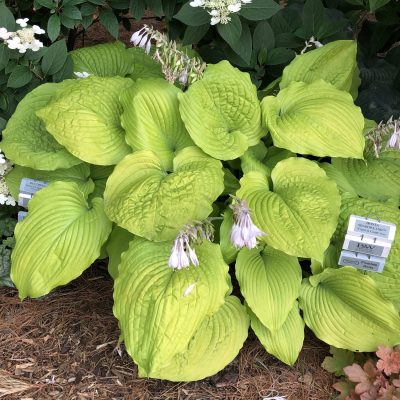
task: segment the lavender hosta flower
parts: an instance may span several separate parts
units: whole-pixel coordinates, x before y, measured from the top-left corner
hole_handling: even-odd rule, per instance
[[[187,267],[191,264],[198,266],[199,262],[197,256],[195,252],[191,247],[189,243],[189,236],[184,232],[179,234],[174,243],[169,260],[168,265],[171,268],[180,270]]]
[[[246,247],[251,249],[257,247],[257,237],[267,235],[257,227],[253,222],[250,214],[250,210],[246,202],[235,197],[234,198],[234,203],[230,207],[233,211],[233,215],[234,223],[232,227],[231,234],[231,241],[233,245],[237,248],[241,248]]]
[[[394,130],[392,134],[387,143],[386,147],[389,148],[396,149],[400,149],[400,126],[398,121],[395,121],[394,124]]]

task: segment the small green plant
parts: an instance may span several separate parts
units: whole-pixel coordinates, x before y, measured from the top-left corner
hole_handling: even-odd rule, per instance
[[[332,357],[326,357],[322,365],[327,370],[342,378],[332,386],[341,394],[336,397],[337,400],[396,400],[400,399],[400,346],[392,347],[379,346],[376,355],[356,355],[350,352],[338,349],[331,348]]]

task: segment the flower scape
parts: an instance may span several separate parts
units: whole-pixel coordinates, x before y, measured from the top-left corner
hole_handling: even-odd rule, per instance
[[[306,42],[306,49],[285,68],[274,96],[266,90],[260,97],[248,73],[239,70],[226,61],[206,65],[200,57],[147,25],[132,35],[130,48],[116,42],[71,51],[73,70],[70,79],[40,85],[24,96],[2,133],[0,160],[0,201],[11,205],[18,197],[23,177],[44,183],[29,202],[26,216],[15,225],[10,277],[21,298],[39,298],[80,276],[94,261],[108,256],[108,270],[114,281],[114,315],[118,320],[126,350],[138,366],[139,376],[178,381],[196,381],[215,374],[235,359],[248,335],[250,326],[267,351],[289,366],[295,363],[303,345],[305,324],[322,340],[336,348],[368,352],[400,344],[399,292],[400,244],[398,228],[382,273],[377,274],[338,264],[350,215],[370,216],[378,213],[380,220],[399,225],[400,181],[399,121],[394,118],[380,125],[365,119],[353,96],[357,46],[353,40],[341,40],[322,45],[313,39]],[[213,24],[224,24],[249,1],[193,1],[189,6],[206,8]],[[38,48],[34,35],[43,33],[23,19],[17,32],[0,31],[7,46],[23,51]],[[398,364],[393,355],[381,351],[383,363],[376,367],[387,373]]]

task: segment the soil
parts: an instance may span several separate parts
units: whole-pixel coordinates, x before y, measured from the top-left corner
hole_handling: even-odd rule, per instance
[[[333,382],[335,378],[320,367],[322,360],[328,352],[327,346],[316,339],[308,331],[304,347],[294,367],[289,367],[267,354],[252,333],[237,358],[221,372],[211,378],[191,383],[175,383],[150,379],[138,379],[137,368],[122,346],[118,346],[119,331],[117,322],[112,313],[112,281],[104,270],[98,267],[92,267],[81,277],[67,286],[58,289],[41,299],[20,301],[15,290],[10,288],[0,288],[0,398],[11,400],[34,400],[57,399],[75,400],[92,399],[108,400],[159,399],[243,399],[250,400],[283,395],[287,400],[328,400],[334,398]]]

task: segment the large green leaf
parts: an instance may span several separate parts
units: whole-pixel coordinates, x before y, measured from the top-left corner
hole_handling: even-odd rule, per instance
[[[150,56],[152,55],[147,55],[143,49],[139,47],[132,47],[127,50],[131,58],[131,64],[133,68],[133,72],[128,75],[128,77],[134,80],[140,79],[159,78],[165,77],[161,71],[161,65]]]
[[[351,95],[321,80],[309,84],[302,82],[292,82],[275,97],[271,96],[265,97],[262,102],[263,117],[271,133],[275,146],[287,149],[295,153],[308,154],[319,156],[346,157],[362,159],[365,142],[363,134],[364,119],[360,109],[354,105]]]
[[[304,339],[304,323],[299,313],[299,309],[297,300],[289,313],[287,318],[281,327],[273,333],[266,327],[261,322],[253,312],[249,308],[248,310],[251,320],[251,327],[268,353],[273,355],[284,363],[292,366],[296,361],[303,345]]]
[[[328,247],[331,236],[335,230],[340,207],[340,197],[335,182],[329,179],[324,172],[316,163],[303,158],[289,158],[278,163],[272,172],[273,192],[269,187],[267,178],[259,172],[250,172],[241,179],[241,189],[236,193],[239,197],[247,202],[250,208],[253,221],[260,229],[266,233],[261,239],[271,246],[290,255],[322,260],[324,250]]]
[[[62,84],[47,83],[38,87],[32,91],[28,93],[18,105],[14,113],[8,122],[6,129],[2,133],[2,140],[0,146],[10,160],[19,165],[42,170],[52,170],[60,168],[67,168],[83,162],[71,154],[47,132],[44,124],[36,115],[36,111],[47,105],[59,89],[66,86]]]
[[[77,183],[80,190],[87,194],[92,193],[94,185],[93,182],[89,177],[90,173],[89,165],[82,163],[73,167],[65,169],[59,169],[52,171],[42,171],[16,165],[14,167],[11,172],[6,175],[5,179],[10,192],[14,198],[18,198],[20,185],[23,178],[27,178],[39,180],[46,182],[63,181]]]
[[[42,296],[50,292],[55,287],[66,284],[77,277],[98,258],[101,248],[111,231],[111,223],[107,218],[104,212],[103,199],[95,198],[90,206],[84,194],[74,182],[54,182],[50,186],[39,191],[30,202],[28,215],[23,221],[18,223],[15,230],[16,245],[12,253],[12,260],[11,277],[19,292],[19,297],[23,299],[28,296],[34,298]]]
[[[372,200],[383,201],[391,199],[400,204],[400,152],[395,151],[383,152],[379,159],[372,158],[365,161],[361,160],[337,158],[332,160],[333,168],[337,170],[339,174],[343,175],[353,188],[358,195]]]
[[[238,249],[234,247],[231,241],[231,232],[233,225],[233,214],[231,209],[227,208],[224,212],[223,216],[223,220],[221,224],[219,233],[220,239],[220,245],[224,260],[229,264],[233,262],[236,258],[239,251]]]
[[[350,215],[358,215],[364,217],[378,218],[382,220],[396,224],[397,228],[396,235],[382,273],[366,272],[376,283],[383,296],[398,305],[400,300],[400,212],[396,204],[372,201],[345,194],[342,198],[341,210],[336,231],[332,238],[332,244],[324,257],[324,267],[337,267],[337,264],[348,227],[348,223]]]
[[[162,79],[149,79],[147,80],[140,80],[135,84],[124,92],[120,98],[124,111],[121,117],[121,123],[126,132],[126,140],[133,150],[151,150],[160,158],[163,168],[170,171],[172,169],[173,159],[176,153],[185,147],[192,146],[193,142],[190,137],[180,117],[179,110],[179,104],[177,96],[181,91],[175,86]]]
[[[130,243],[134,237],[131,233],[120,227],[116,225],[113,229],[106,245],[106,252],[109,258],[108,263],[108,271],[111,276],[114,280],[118,277],[118,270],[121,259],[122,253],[128,249]]]
[[[262,324],[266,326],[268,330],[274,333],[281,328],[293,307],[299,294],[301,284],[302,276],[301,268],[296,257],[291,256],[267,246],[264,250],[256,249],[245,249],[241,250],[237,258],[235,270],[240,289],[247,303]]]
[[[200,327],[203,320],[218,310],[224,303],[226,294],[229,288],[227,283],[228,267],[224,262],[218,245],[206,242],[194,248],[201,264],[197,267],[191,267],[176,271],[168,267],[168,261],[170,254],[172,242],[153,243],[136,237],[122,257],[122,261],[119,268],[119,275],[115,282],[114,291],[114,314],[119,321],[127,351],[138,365],[140,376],[156,376],[157,372],[171,363],[174,356],[187,350],[190,341]]]
[[[112,165],[118,163],[123,157],[132,151],[125,141],[125,134],[120,122],[120,115],[122,111],[122,107],[118,99],[121,92],[133,82],[129,79],[125,79],[120,77],[104,78],[94,76],[83,79],[72,81],[73,85],[69,85],[66,89],[58,91],[56,97],[44,108],[36,113],[44,122],[48,131],[75,156],[89,163],[100,165]]]
[[[281,89],[285,88],[293,81],[298,81],[310,83],[320,79],[330,83],[337,88],[341,90],[349,91],[351,87],[355,70],[357,65],[356,61],[357,45],[355,41],[347,40],[338,40],[327,44],[319,48],[298,56],[284,69],[280,86]]]
[[[235,358],[247,337],[249,324],[249,319],[245,308],[240,302],[238,298],[233,296],[227,296],[224,303],[215,314],[204,319],[193,337],[189,343],[185,352],[177,354],[168,365],[151,376],[154,378],[166,379],[172,381],[193,381],[202,379],[215,374],[221,370]]]
[[[181,116],[194,142],[208,154],[218,159],[229,160],[239,157],[246,151],[248,147],[256,145],[265,133],[261,126],[261,114],[255,86],[251,83],[250,76],[233,67],[225,60],[217,64],[208,66],[202,79],[192,84],[186,93],[179,95]]]
[[[110,218],[119,225],[134,234],[151,240],[160,241],[174,239],[177,235],[186,225],[207,218],[212,211],[212,204],[222,192],[224,175],[220,162],[208,156],[196,147],[187,147],[179,152],[173,160],[173,172],[169,174],[163,169],[159,158],[151,151],[145,150],[136,152],[128,156],[118,164],[108,181],[104,195],[106,211]]]
[[[70,53],[73,61],[74,68],[74,72],[86,72],[92,75],[103,77],[112,77],[118,75],[124,77],[133,72],[132,57],[126,48],[123,43],[117,41],[113,43],[100,44],[75,50]]]
[[[381,345],[391,347],[400,343],[400,318],[392,303],[383,297],[373,280],[369,277],[360,273],[351,266],[338,269],[327,268],[321,273],[304,280],[301,288],[300,304],[306,324],[312,329],[316,336],[325,342],[336,347],[357,351],[368,352],[375,351]]]

